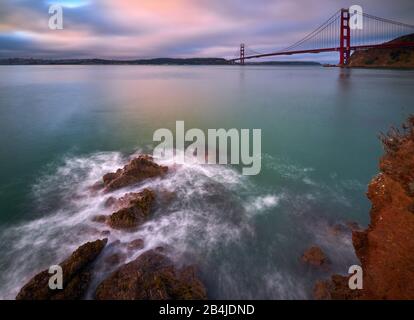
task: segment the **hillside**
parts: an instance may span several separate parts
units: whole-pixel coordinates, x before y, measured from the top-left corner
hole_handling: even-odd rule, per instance
[[[350,59],[349,67],[381,68],[414,68],[414,47],[409,48],[389,49],[375,49],[375,48],[362,51],[357,51],[353,53]],[[414,42],[414,34],[410,34],[393,40],[388,43],[401,42]]]

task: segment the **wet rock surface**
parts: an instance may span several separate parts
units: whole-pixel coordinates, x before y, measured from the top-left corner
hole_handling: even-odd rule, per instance
[[[144,248],[144,241],[141,239],[135,239],[127,244],[127,248],[130,250],[139,250]]]
[[[150,250],[141,255],[135,260],[122,266],[101,283],[97,288],[95,296],[99,300],[162,300],[177,299],[181,300],[198,299],[206,299],[206,291],[203,285],[197,278],[195,274],[195,270],[192,266],[179,269],[175,268],[171,260],[156,250]]]
[[[63,289],[50,290],[49,285],[49,280],[52,274],[49,274],[48,270],[44,270],[35,276],[21,289],[16,298],[18,300],[70,300],[81,299],[85,293],[89,285],[91,278],[91,274],[90,267],[106,245],[107,239],[97,240],[93,242],[89,242],[81,246],[69,257],[60,264],[63,272]]]
[[[52,275],[46,270],[42,271],[28,282],[17,295],[17,299],[26,300],[47,300],[82,299],[95,289],[96,274],[110,274],[101,283],[96,290],[96,299],[206,299],[206,291],[203,285],[197,277],[194,266],[177,268],[171,260],[165,256],[165,248],[161,247],[145,252],[129,263],[124,263],[136,252],[144,248],[144,239],[138,238],[122,244],[115,234],[120,232],[133,231],[143,223],[149,220],[153,211],[156,198],[166,207],[177,195],[167,190],[158,190],[158,196],[154,190],[144,189],[142,191],[125,193],[120,197],[109,195],[102,207],[113,212],[109,215],[97,213],[90,220],[97,224],[106,224],[108,229],[100,231],[90,227],[85,227],[86,232],[95,235],[113,236],[112,240],[106,247],[107,239],[87,243],[81,246],[68,258],[60,264],[63,270],[63,290],[49,290],[49,280]],[[88,191],[97,192],[109,192],[135,184],[146,179],[161,177],[167,173],[168,168],[156,164],[150,156],[142,155],[133,160],[122,169],[105,175],[102,182],[97,183]]]
[[[350,290],[348,284],[349,278],[345,276],[337,275],[333,275],[331,279],[326,281],[317,281],[314,287],[314,298],[317,300],[352,300],[360,298],[360,290]]]
[[[154,191],[145,188],[142,192],[136,193],[131,193],[118,200],[118,205],[126,205],[123,208],[113,213],[107,220],[109,226],[115,229],[131,229],[135,228],[147,220],[151,212],[151,208],[153,207],[155,199],[155,195]]]
[[[97,215],[93,217],[92,220],[94,222],[101,223],[105,223],[107,221],[108,217],[109,216],[103,215]]]
[[[125,260],[127,258],[125,254],[121,253],[114,253],[108,256],[104,259],[104,262],[110,266],[115,266],[119,264]]]
[[[322,250],[322,249],[316,246],[312,246],[304,252],[301,259],[302,261],[303,262],[312,266],[318,267],[326,264],[330,262],[329,261],[328,259]]]
[[[152,157],[148,155],[141,155],[131,161],[123,169],[119,169],[115,172],[104,175],[103,179],[103,183],[106,191],[112,191],[138,183],[146,179],[150,178],[161,177],[167,173],[168,167],[159,165],[154,162]]]

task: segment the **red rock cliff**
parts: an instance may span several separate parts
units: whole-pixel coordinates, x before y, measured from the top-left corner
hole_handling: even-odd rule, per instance
[[[348,299],[414,299],[414,116],[411,116],[401,131],[394,128],[385,135],[380,135],[385,150],[385,154],[380,161],[380,172],[371,182],[368,189],[368,197],[372,203],[372,208],[370,213],[371,221],[369,226],[364,232],[353,231],[353,244],[363,270],[363,289],[350,291],[347,285],[348,278],[334,275],[330,281],[324,283],[318,282],[315,288],[316,298]]]

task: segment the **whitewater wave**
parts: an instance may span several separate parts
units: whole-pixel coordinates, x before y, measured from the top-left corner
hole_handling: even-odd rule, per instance
[[[278,206],[281,200],[285,198],[284,194],[277,195],[273,194],[267,194],[269,195],[258,196],[251,200],[251,201],[246,207],[247,212],[250,212],[255,214],[266,211],[266,210],[274,208]]]
[[[293,231],[302,229],[314,233],[304,216],[324,195],[329,188],[317,182],[310,175],[315,169],[283,163],[278,159],[265,158],[265,165],[279,171],[284,178],[300,183],[309,188],[302,194],[281,186],[258,186],[232,166],[214,165],[204,165],[194,161],[183,164],[176,164],[173,159],[155,160],[160,164],[169,166],[169,172],[164,178],[148,179],[137,185],[108,193],[90,189],[106,173],[115,171],[143,151],[139,150],[132,154],[126,155],[119,152],[100,152],[85,156],[67,156],[58,163],[51,164],[33,185],[32,194],[35,201],[34,217],[41,217],[0,231],[0,251],[3,255],[0,261],[0,299],[13,299],[18,291],[33,275],[64,259],[84,242],[108,237],[108,244],[98,261],[88,298],[93,298],[93,290],[108,273],[115,269],[117,265],[106,266],[105,259],[114,252],[122,255],[118,265],[134,259],[144,251],[161,246],[165,248],[167,253],[177,264],[194,263],[198,266],[213,296],[224,298],[303,298],[308,296],[298,274],[291,273],[288,269],[280,269],[280,262],[295,265],[301,253],[288,251]],[[109,215],[113,211],[105,205],[109,197],[120,197],[129,192],[139,192],[145,188],[153,189],[157,196],[157,206],[151,218],[133,233],[110,229],[106,224],[94,222],[95,215]],[[130,250],[128,243],[141,238],[145,244],[143,248]],[[276,224],[279,218],[285,219],[283,225]],[[343,253],[350,248],[349,244],[345,243]],[[264,221],[263,225],[257,226],[258,221]]]
[[[102,152],[83,157],[67,157],[59,164],[55,164],[55,169],[48,168],[48,173],[39,178],[32,189],[35,200],[37,213],[41,218],[4,230],[0,235],[2,250],[5,254],[1,263],[3,272],[0,276],[1,289],[0,298],[14,298],[20,287],[36,273],[65,258],[81,244],[108,236],[110,244],[127,255],[124,262],[131,260],[146,250],[160,246],[168,247],[170,256],[179,263],[182,256],[190,256],[196,259],[201,255],[207,255],[217,247],[239,239],[244,232],[252,232],[248,220],[251,215],[248,211],[256,209],[243,205],[243,194],[248,193],[251,186],[244,176],[229,166],[211,165],[202,165],[195,162],[176,165],[172,159],[159,162],[170,167],[168,175],[162,179],[149,179],[138,185],[109,193],[92,192],[91,188],[106,173],[115,171],[140,152],[127,156],[117,152]],[[119,197],[128,192],[138,192],[145,188],[152,188],[157,195],[174,194],[173,199],[167,203],[160,202],[152,218],[135,232],[125,232],[117,230],[110,230],[110,234],[103,236],[110,229],[104,224],[92,221],[94,216],[111,214],[111,210],[105,207],[106,200],[111,196]],[[124,245],[136,239],[144,239],[145,248],[131,252],[126,250]],[[265,198],[265,203],[272,201]]]

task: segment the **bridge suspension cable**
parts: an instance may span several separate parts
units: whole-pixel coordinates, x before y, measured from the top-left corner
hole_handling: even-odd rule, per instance
[[[339,24],[337,30],[334,30],[336,25],[336,24],[340,18],[340,10],[339,10],[333,14],[330,18],[317,28],[300,40],[289,46],[280,50],[278,50],[279,52],[286,51],[292,51],[300,46],[306,42],[316,38],[319,35],[326,30],[328,31],[329,36],[333,36],[335,32],[339,32]],[[340,33],[336,33],[337,36]]]
[[[317,28],[298,41],[287,47],[268,53],[262,53],[247,47],[243,43],[243,58],[241,58],[241,49],[240,52],[240,57],[231,61],[241,61],[247,59],[258,58],[268,56],[285,55],[307,53],[314,53],[334,51],[339,51],[344,55],[344,59],[340,58],[342,63],[347,63],[351,50],[366,49],[374,46],[389,47],[397,45],[389,42],[402,36],[414,33],[414,25],[404,23],[374,16],[369,14],[358,12],[353,13],[346,9],[341,9],[336,12],[327,20]],[[350,21],[355,18],[361,20],[361,24],[356,28],[350,27]],[[401,46],[414,46],[414,40],[404,42]]]

